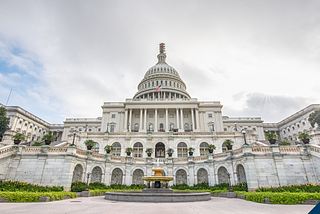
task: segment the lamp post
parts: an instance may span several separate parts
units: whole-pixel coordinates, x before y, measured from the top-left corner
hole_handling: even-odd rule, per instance
[[[237,123],[234,123],[235,129],[234,127],[234,131],[238,131],[237,127]]]
[[[227,173],[229,184],[229,191],[227,192],[234,192],[232,189],[230,178],[230,173],[229,172]]]
[[[88,190],[89,178],[91,173],[89,171],[87,174],[87,180],[86,189],[83,191],[90,191]]]
[[[86,123],[86,127],[85,132],[87,132],[87,129],[88,123]]]
[[[74,144],[75,140],[75,137],[77,133],[75,129],[73,132],[74,137],[73,138],[73,142],[71,146],[72,146],[76,145]]]
[[[248,145],[246,142],[246,136],[245,138],[246,132],[244,128],[242,131],[242,133],[244,137],[244,143],[245,141],[244,145]]]

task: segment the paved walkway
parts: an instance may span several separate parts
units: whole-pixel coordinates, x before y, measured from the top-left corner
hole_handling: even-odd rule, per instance
[[[169,214],[173,213],[178,214],[203,214],[207,213],[222,214],[235,214],[239,213],[252,214],[262,214],[266,213],[275,214],[305,214],[311,211],[314,207],[314,205],[272,205],[256,203],[239,199],[231,199],[214,197],[210,201],[202,202],[178,203],[146,203],[124,202],[118,202],[105,200],[103,196],[97,197],[71,199],[44,203],[0,203],[0,213],[3,214],[13,213],[18,214],[58,214],[63,213],[74,214],[78,214],[82,213],[87,214],[111,214],[115,213],[125,214],[129,213],[136,214]]]

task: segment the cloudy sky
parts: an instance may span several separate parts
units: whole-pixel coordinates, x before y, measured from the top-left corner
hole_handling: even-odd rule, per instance
[[[223,105],[223,115],[234,116],[261,116],[265,122],[277,122],[311,104],[320,102],[320,12],[320,1],[271,0],[233,1],[200,1],[173,0],[149,1],[119,1],[99,1],[95,0],[87,1],[26,1],[2,0],[0,8],[0,103],[6,103],[11,88],[13,90],[8,105],[17,105],[51,123],[62,123],[66,117],[101,117],[101,106],[104,101],[123,101],[136,93],[138,84],[147,70],[157,62],[158,46],[162,41],[166,44],[167,62],[177,70],[187,85],[187,90],[191,96],[200,100],[209,100],[220,101]]]

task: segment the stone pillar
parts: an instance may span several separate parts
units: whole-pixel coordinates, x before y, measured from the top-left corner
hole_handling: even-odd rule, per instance
[[[155,109],[155,121],[154,128],[154,132],[158,132],[158,128],[157,115],[157,109]]]
[[[194,179],[194,166],[193,161],[192,163],[188,163],[188,170],[189,174],[188,183],[189,186],[193,186],[195,184]]]
[[[165,129],[167,133],[169,131],[168,118],[168,110],[166,107],[165,111],[166,109],[166,124]]]
[[[144,109],[144,122],[143,127],[144,127],[143,129],[146,133],[147,128],[147,124],[146,120],[147,116],[147,109]]]
[[[192,124],[192,126],[190,127],[192,130],[195,129],[194,117],[194,113],[192,108],[191,110]]]
[[[179,125],[179,110],[177,107],[176,112],[176,121],[177,125],[176,126],[178,130],[180,126]]]
[[[126,132],[128,120],[127,121],[128,117],[128,109],[125,109],[125,114],[124,127],[124,132]]]
[[[139,132],[141,132],[143,131],[142,123],[143,109],[140,109],[140,117],[139,115],[140,119],[139,130]]]
[[[129,132],[131,132],[132,122],[132,109],[130,109],[129,120],[129,125],[130,123],[129,128]]]
[[[199,131],[197,130],[201,131],[198,129],[200,129],[199,124],[199,112],[197,108],[196,111],[196,125],[195,130]]]
[[[183,108],[180,109],[180,113],[181,127],[181,132],[184,132],[184,127],[183,116],[184,118],[183,112]]]
[[[245,169],[246,176],[248,188],[248,191],[251,192],[259,188],[258,181],[258,179],[255,165],[254,161],[254,157],[251,155],[246,155],[246,162],[244,167]]]

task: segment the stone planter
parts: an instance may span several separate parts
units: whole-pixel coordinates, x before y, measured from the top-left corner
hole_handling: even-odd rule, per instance
[[[111,151],[106,151],[107,154],[110,154]]]
[[[228,150],[232,150],[233,145],[228,145],[226,146]]]
[[[270,144],[275,144],[276,143],[276,139],[271,139],[269,140]]]
[[[14,140],[14,144],[17,145],[19,145],[21,141],[22,140]]]
[[[129,156],[131,155],[131,152],[126,152],[128,157]]]
[[[147,153],[147,156],[150,157],[151,157],[151,154],[153,153]]]
[[[168,153],[168,156],[171,157],[172,157],[172,153]]]
[[[212,154],[213,153],[213,149],[208,149],[209,153]]]
[[[88,147],[87,145],[87,150],[91,150],[93,146],[89,145]]]
[[[193,156],[193,152],[189,152],[189,156]]]
[[[51,141],[47,140],[45,140],[45,145],[50,145],[51,143]]]
[[[302,142],[305,144],[309,144],[310,139],[302,139]]]

